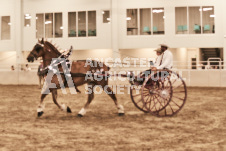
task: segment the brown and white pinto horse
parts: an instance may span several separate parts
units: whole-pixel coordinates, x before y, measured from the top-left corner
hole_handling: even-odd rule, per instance
[[[44,65],[44,67],[47,67],[51,62],[53,58],[58,58],[61,54],[51,43],[42,39],[40,42],[38,39],[38,42],[30,53],[27,58],[28,62],[33,62],[35,58],[36,59],[40,57],[42,57]],[[118,114],[120,115],[124,115],[124,109],[122,105],[118,104],[115,94],[113,93],[111,89],[108,85],[108,80],[104,78],[100,80],[98,80],[92,79],[94,80],[85,79],[85,75],[84,77],[76,77],[72,76],[72,80],[75,86],[79,86],[84,84],[87,83],[88,87],[92,89],[93,90],[94,87],[98,85],[106,89],[104,89],[111,98],[113,99],[116,106],[118,110]],[[91,73],[94,69],[96,72],[96,70],[105,72],[109,70],[109,66],[108,68],[103,62],[103,66],[99,66],[93,67],[89,65],[86,64],[86,60],[82,60],[78,61],[73,61],[71,65],[71,73],[81,73],[86,74],[87,72]],[[64,104],[62,105],[58,104],[57,99],[57,88],[58,90],[60,88],[60,84],[57,75],[53,75],[51,82],[52,83],[56,84],[56,88],[49,88],[49,89],[52,94],[53,101],[58,107],[60,109],[64,111],[71,112],[70,108],[68,107],[66,108]],[[78,114],[78,116],[83,117],[86,113],[86,111],[94,97],[94,92],[92,91],[92,93],[88,94],[88,99],[86,103],[83,108],[82,108]],[[41,94],[41,98],[37,111],[38,112],[38,116],[41,116],[44,112],[43,113],[44,108],[44,104],[43,101],[47,94]],[[61,75],[64,84],[65,82],[66,84],[66,79],[64,75]],[[58,66],[59,70],[59,71],[63,71],[61,65]]]

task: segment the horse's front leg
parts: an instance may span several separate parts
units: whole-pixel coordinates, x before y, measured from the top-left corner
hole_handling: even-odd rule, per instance
[[[95,85],[96,84],[92,83],[87,86],[92,89],[89,89],[88,94],[88,99],[86,103],[83,108],[79,111],[78,116],[79,117],[83,117],[85,115],[88,108],[94,97],[94,94],[93,89]]]
[[[57,101],[57,89],[52,89],[52,95],[53,101],[57,106],[58,108],[66,112],[71,113],[71,109],[67,106],[66,108],[65,104],[59,105]]]
[[[43,101],[47,94],[42,94],[41,97],[40,104],[39,104],[37,109],[38,117],[42,116],[42,115],[44,112],[44,107],[45,107],[43,103]]]

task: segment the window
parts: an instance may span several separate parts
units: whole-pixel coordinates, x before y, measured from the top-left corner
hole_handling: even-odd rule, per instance
[[[103,23],[110,23],[110,11],[108,10],[104,10],[103,12],[102,10],[103,18]]]
[[[48,38],[53,38],[53,13],[46,13],[45,16],[45,37]]]
[[[68,37],[88,37],[96,36],[96,11],[81,11],[79,12],[69,12],[68,15]]]
[[[31,23],[30,24],[31,20],[31,15],[29,14],[25,14],[24,17],[24,26],[26,27],[30,27]]]
[[[192,34],[201,34],[201,27],[200,12],[200,7],[189,7],[189,33]]]
[[[81,37],[86,37],[86,12],[84,11],[82,12],[78,12],[78,36]]]
[[[44,14],[36,14],[36,38],[43,38],[44,36]]]
[[[175,10],[175,19],[176,17],[175,21],[176,29],[175,28],[176,34],[187,34],[188,32],[187,17],[187,7],[176,7]]]
[[[214,16],[215,18],[214,11],[214,7],[212,6],[208,6],[210,7],[202,7],[202,23],[203,31],[204,35],[206,33],[215,33],[214,22]]]
[[[36,38],[41,38],[45,37],[47,38],[51,38],[55,37],[55,38],[64,36],[63,35],[63,26],[62,17],[62,13],[48,13],[44,14],[36,14]]]
[[[88,11],[88,36],[96,36],[96,11]]]
[[[176,28],[176,34],[188,34],[186,33],[193,34],[198,34],[215,33],[215,28],[214,17],[215,19],[214,11],[214,7],[212,6],[201,6],[203,7],[198,6],[195,6],[191,7],[177,7],[175,8],[175,12],[176,24],[175,22]]]
[[[2,16],[1,19],[1,39],[4,40],[9,40],[10,38],[10,26],[11,28],[10,16]]]
[[[69,12],[68,15],[68,36],[71,37],[76,37],[76,12]]]
[[[62,37],[63,33],[62,17],[62,13],[55,13],[54,16],[54,21],[55,27],[54,25],[55,31],[55,37],[57,38],[58,37]]]
[[[140,9],[140,35],[150,35],[151,33],[151,9],[149,8],[145,9]]]
[[[140,9],[127,9],[127,19],[126,17],[127,23],[127,35],[146,35],[159,34],[163,34],[165,33],[164,20],[165,19],[164,12],[164,8],[152,8],[154,9],[148,8],[142,8]]]
[[[126,17],[127,23],[127,35],[137,35],[138,33],[138,20],[137,9],[127,9],[127,19]]]
[[[164,31],[164,16],[165,18],[164,13],[164,8],[154,8],[152,9],[153,17],[153,27],[152,31],[153,29],[153,34],[162,34],[166,33]]]

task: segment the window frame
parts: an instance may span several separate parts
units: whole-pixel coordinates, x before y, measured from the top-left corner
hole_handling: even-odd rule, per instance
[[[55,37],[55,14],[60,13],[62,14],[62,27],[64,27],[63,24],[63,12],[45,12],[43,13],[36,13],[35,16],[36,17],[41,14],[43,15],[43,37],[37,37],[37,32],[36,35],[36,39],[43,38],[62,38],[64,37],[64,33],[62,30],[62,37]],[[46,19],[46,14],[52,14],[52,37],[46,37],[46,23],[45,25]],[[35,24],[36,28],[35,28],[37,31],[37,18]]]
[[[126,16],[125,21],[126,19],[126,36],[130,36],[128,37],[135,36],[144,36],[142,37],[149,36],[165,36],[165,26],[166,28],[165,23],[165,18],[162,19],[164,19],[164,31],[163,31],[164,33],[162,34],[153,34],[153,9],[157,9],[160,8],[164,10],[163,13],[164,13],[163,16],[165,17],[165,7],[143,7],[141,8],[126,8],[125,12]],[[137,11],[137,34],[135,34],[129,35],[128,32],[128,28],[127,17],[127,15],[128,17],[127,12],[129,9],[136,9]],[[150,34],[146,35],[148,34],[141,34],[141,15],[140,11],[143,9],[150,9],[150,26],[151,26],[150,30]]]
[[[11,40],[12,36],[11,35],[11,30],[12,22],[11,24],[12,19],[11,21],[11,16],[9,15],[6,16],[5,14],[4,16],[0,16],[1,20],[0,18],[0,40]],[[2,21],[3,17],[9,17],[9,21],[8,26],[10,26],[9,29],[9,39],[2,39]],[[9,23],[10,23],[10,24],[9,25]]]
[[[97,15],[98,11],[96,10],[82,10],[80,11],[73,11],[67,12],[67,14],[72,13],[76,13],[76,29],[75,33],[76,31],[76,36],[69,36],[69,32],[67,35],[67,38],[93,38],[97,37],[97,17],[98,17]],[[96,23],[95,21],[96,25],[96,30],[95,28],[96,32],[96,35],[94,36],[89,36],[88,33],[88,12],[89,12],[91,11],[95,11],[96,15],[95,14],[96,18]],[[85,36],[79,36],[79,32],[78,34],[79,28],[79,17],[78,19],[79,12],[85,12],[85,18],[86,16],[85,21],[86,26],[85,24],[86,33]],[[68,25],[68,30],[69,28],[69,24]],[[68,21],[69,22],[69,18]]]
[[[203,5],[205,6],[181,6],[175,7],[175,10],[177,9],[176,8],[185,7],[187,8],[187,33],[183,34],[177,34],[176,31],[176,11],[175,12],[175,28],[174,26],[175,32],[174,31],[175,35],[204,35],[202,34],[207,35],[212,35],[216,34],[215,28],[214,29],[213,28],[214,32],[206,33],[204,33],[203,28],[204,28],[203,21],[203,8],[206,7],[213,7],[213,15],[216,15],[215,14],[215,7],[213,4],[212,6],[208,5],[209,6]],[[200,15],[200,34],[190,33],[190,27],[189,12],[189,7],[199,7]],[[215,26],[216,21],[215,16],[214,17],[214,23],[213,21],[214,28]]]

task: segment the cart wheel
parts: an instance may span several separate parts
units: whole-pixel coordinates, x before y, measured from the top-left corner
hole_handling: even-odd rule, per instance
[[[143,102],[141,94],[141,89],[142,85],[138,86],[134,85],[131,85],[130,88],[130,93],[131,99],[134,105],[140,110],[146,113],[150,112],[148,110],[147,108],[146,110],[145,104]]]
[[[166,108],[170,101],[172,96],[172,86],[169,78],[166,75],[166,78],[162,78],[157,76],[157,74],[152,74],[147,77],[142,86],[141,90],[143,103],[144,103],[147,110],[153,115],[157,116]]]
[[[181,110],[185,103],[187,96],[187,92],[186,85],[183,79],[175,72],[168,70],[164,71],[158,72],[166,78],[161,78],[155,83],[159,83],[159,86],[154,89],[155,88],[149,89],[149,92],[153,92],[155,93],[149,95],[149,100],[145,94],[145,90],[147,89],[148,82],[151,78],[151,74],[145,81],[143,84],[142,89],[142,97],[144,101],[148,100],[145,107],[148,109],[151,114],[157,116],[161,117],[168,116],[172,116],[176,114]]]
[[[134,105],[140,110],[146,113],[150,112],[146,109],[144,102],[143,104],[143,102],[141,94],[141,90],[142,84],[141,85],[137,84],[134,83],[134,79],[135,79],[139,78],[137,77],[142,78],[142,75],[145,73],[141,72],[136,76],[135,76],[133,80],[132,81],[130,88],[130,93],[131,99]]]

